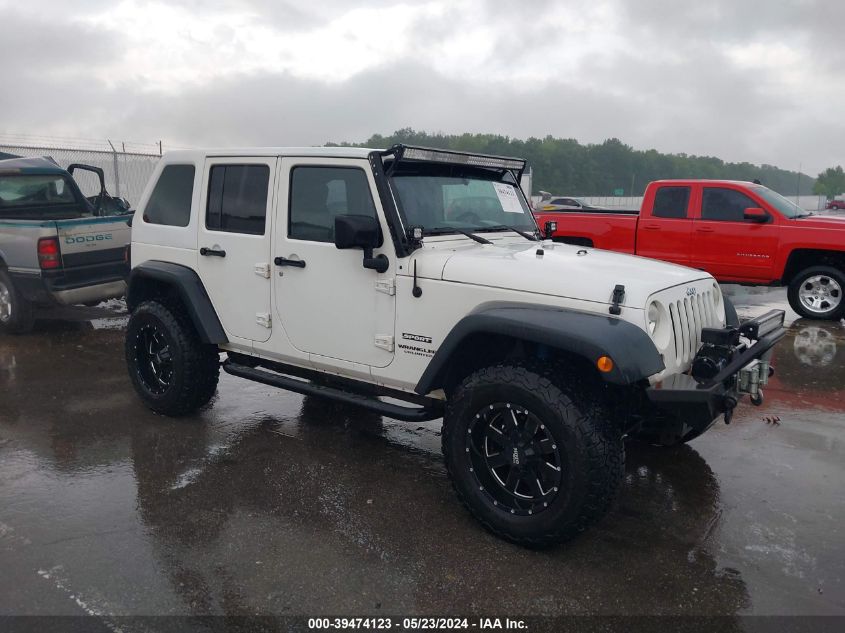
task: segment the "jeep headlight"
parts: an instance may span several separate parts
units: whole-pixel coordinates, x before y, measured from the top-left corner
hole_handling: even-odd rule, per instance
[[[645,311],[647,331],[653,340],[657,348],[662,351],[669,345],[671,336],[671,325],[669,321],[669,314],[667,308],[660,301],[654,300],[649,303]]]

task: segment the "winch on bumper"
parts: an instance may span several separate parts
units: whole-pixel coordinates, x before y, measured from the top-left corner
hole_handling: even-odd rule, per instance
[[[785,311],[774,310],[735,327],[702,329],[702,345],[694,359],[689,373],[672,375],[647,389],[647,394],[651,402],[674,416],[685,425],[696,430],[705,430],[721,414],[725,414],[725,421],[729,423],[741,395],[749,394],[754,405],[762,405],[764,387],[773,371],[769,363],[773,347],[785,334],[784,323]]]

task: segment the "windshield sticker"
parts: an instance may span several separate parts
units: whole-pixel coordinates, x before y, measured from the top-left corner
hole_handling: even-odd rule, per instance
[[[524,212],[517,193],[515,187],[509,184],[493,182],[492,183],[504,212],[523,214]]]

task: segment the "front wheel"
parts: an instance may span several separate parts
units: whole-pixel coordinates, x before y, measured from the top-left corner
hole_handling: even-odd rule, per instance
[[[790,305],[794,311],[803,317],[821,320],[839,320],[845,313],[845,301],[843,301],[843,291],[845,291],[845,274],[842,270],[829,266],[813,266],[798,273],[790,284],[788,290],[788,297]]]
[[[493,533],[510,541],[527,546],[546,546],[572,538],[605,515],[622,480],[624,469],[624,447],[619,430],[608,420],[599,392],[565,374],[529,364],[503,364],[478,370],[463,381],[451,397],[447,407],[442,438],[446,466],[458,497],[476,518]]]
[[[130,378],[136,391],[147,406],[155,412],[171,416],[179,416],[189,414],[207,403],[215,393],[219,377],[219,356],[216,346],[202,343],[188,317],[178,307],[166,305],[155,301],[141,303],[133,312],[128,323],[125,344],[125,354]]]
[[[11,278],[5,270],[0,269],[0,333],[20,334],[31,330],[35,322],[33,305],[23,297],[13,284]]]

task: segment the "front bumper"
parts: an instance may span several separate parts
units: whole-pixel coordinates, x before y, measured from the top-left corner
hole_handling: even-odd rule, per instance
[[[767,381],[769,369],[768,363],[773,351],[773,347],[786,333],[783,324],[785,315],[784,311],[771,311],[765,315],[744,323],[737,328],[727,328],[710,332],[726,339],[733,337],[743,341],[734,347],[732,359],[713,377],[705,381],[700,381],[687,374],[676,374],[668,377],[646,390],[649,400],[661,410],[682,421],[685,426],[700,432],[709,427],[720,415],[725,414],[728,421],[742,394],[751,394],[757,404],[763,400],[761,386]]]

